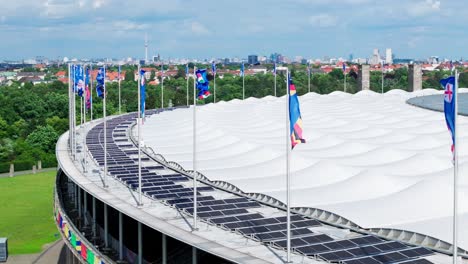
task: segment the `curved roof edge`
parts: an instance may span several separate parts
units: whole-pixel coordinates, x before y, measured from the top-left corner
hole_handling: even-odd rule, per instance
[[[415,232],[395,229],[383,228],[365,228],[344,217],[332,212],[317,208],[307,207],[295,207],[290,209],[295,213],[313,218],[333,226],[350,229],[359,232],[373,234],[381,237],[387,239],[399,241],[418,246],[423,246],[434,250],[444,254],[452,254],[453,245],[440,239],[435,238],[430,236]],[[286,210],[286,204],[273,197],[259,193],[247,193],[235,185],[224,181],[213,181],[201,173],[197,171],[197,179],[206,184],[213,186],[222,190],[246,197],[254,199],[267,205],[281,209]],[[151,147],[143,146],[142,151],[153,160],[178,172],[192,178],[194,173],[192,170],[185,170],[179,163],[172,161],[167,161],[162,154],[156,153]],[[460,256],[468,259],[468,251],[459,248]],[[134,133],[130,133],[130,140],[136,145],[138,141],[134,137]],[[136,124],[131,126],[131,130],[135,129]]]

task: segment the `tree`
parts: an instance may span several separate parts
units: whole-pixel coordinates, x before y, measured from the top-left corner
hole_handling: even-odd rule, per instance
[[[151,70],[150,81],[151,81],[155,80],[156,74],[154,70]]]
[[[55,145],[57,141],[59,136],[57,132],[49,125],[45,125],[47,126],[38,126],[36,130],[31,133],[26,139],[26,143],[27,143],[32,147],[34,148],[39,149],[47,153],[53,153],[55,149]]]

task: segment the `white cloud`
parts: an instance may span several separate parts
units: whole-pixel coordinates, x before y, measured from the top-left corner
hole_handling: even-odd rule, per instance
[[[317,14],[319,15],[314,15],[309,17],[309,23],[316,27],[335,27],[338,21],[337,17],[329,14]]]
[[[191,24],[191,29],[192,33],[199,35],[209,35],[211,33],[205,26],[198,22],[194,21]]]
[[[408,14],[412,16],[423,16],[440,11],[441,2],[436,0],[424,0],[426,1],[422,1],[410,4],[407,9]]]

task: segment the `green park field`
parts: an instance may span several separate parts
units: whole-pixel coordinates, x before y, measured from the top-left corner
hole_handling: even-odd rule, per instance
[[[0,237],[8,237],[9,255],[37,253],[40,252],[45,244],[50,243],[58,239],[58,232],[53,219],[53,190],[56,172],[52,171],[48,172],[44,172],[33,175],[31,174],[20,176],[0,178]]]

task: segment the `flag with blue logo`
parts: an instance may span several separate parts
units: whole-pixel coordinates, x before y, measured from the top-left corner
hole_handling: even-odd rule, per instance
[[[449,130],[451,134],[452,139],[452,143],[451,150],[454,155],[454,148],[456,143],[455,140],[455,117],[457,113],[455,112],[456,106],[456,87],[455,78],[456,77],[452,76],[441,80],[440,83],[444,89],[444,110],[446,123]]]
[[[343,72],[346,72],[346,64],[343,62],[342,68]]]
[[[244,76],[244,63],[241,64],[240,72],[240,76]]]
[[[145,74],[145,70],[141,69],[139,74],[140,76],[140,102],[141,118],[144,119],[145,117],[145,109],[146,91],[146,83]]]
[[[98,73],[96,79],[97,84],[96,86],[96,90],[98,97],[103,98],[104,98],[105,94],[105,75],[106,75],[104,66],[103,68],[102,66],[100,69],[99,67]]]
[[[90,69],[88,68],[86,68],[85,81],[85,101],[86,109],[90,109],[91,105],[91,97],[89,83],[90,85]]]
[[[75,92],[79,93],[78,94],[78,96],[82,97],[85,89],[84,76],[83,67],[80,65],[75,65],[74,72],[74,80]]]
[[[196,71],[196,85],[198,92],[197,98],[201,100],[206,98],[210,96],[209,87],[209,82],[207,78],[207,70],[205,69],[200,69]]]
[[[215,75],[216,73],[216,65],[214,61],[212,64],[212,74]]]
[[[277,70],[276,67],[277,69],[276,63],[276,61],[273,65],[273,74],[276,75],[277,71]]]
[[[302,121],[300,109],[298,97],[295,86],[292,79],[290,74],[288,75],[289,83],[289,111],[290,127],[291,147],[292,149],[298,144],[306,142],[302,135],[303,130],[303,126]]]

